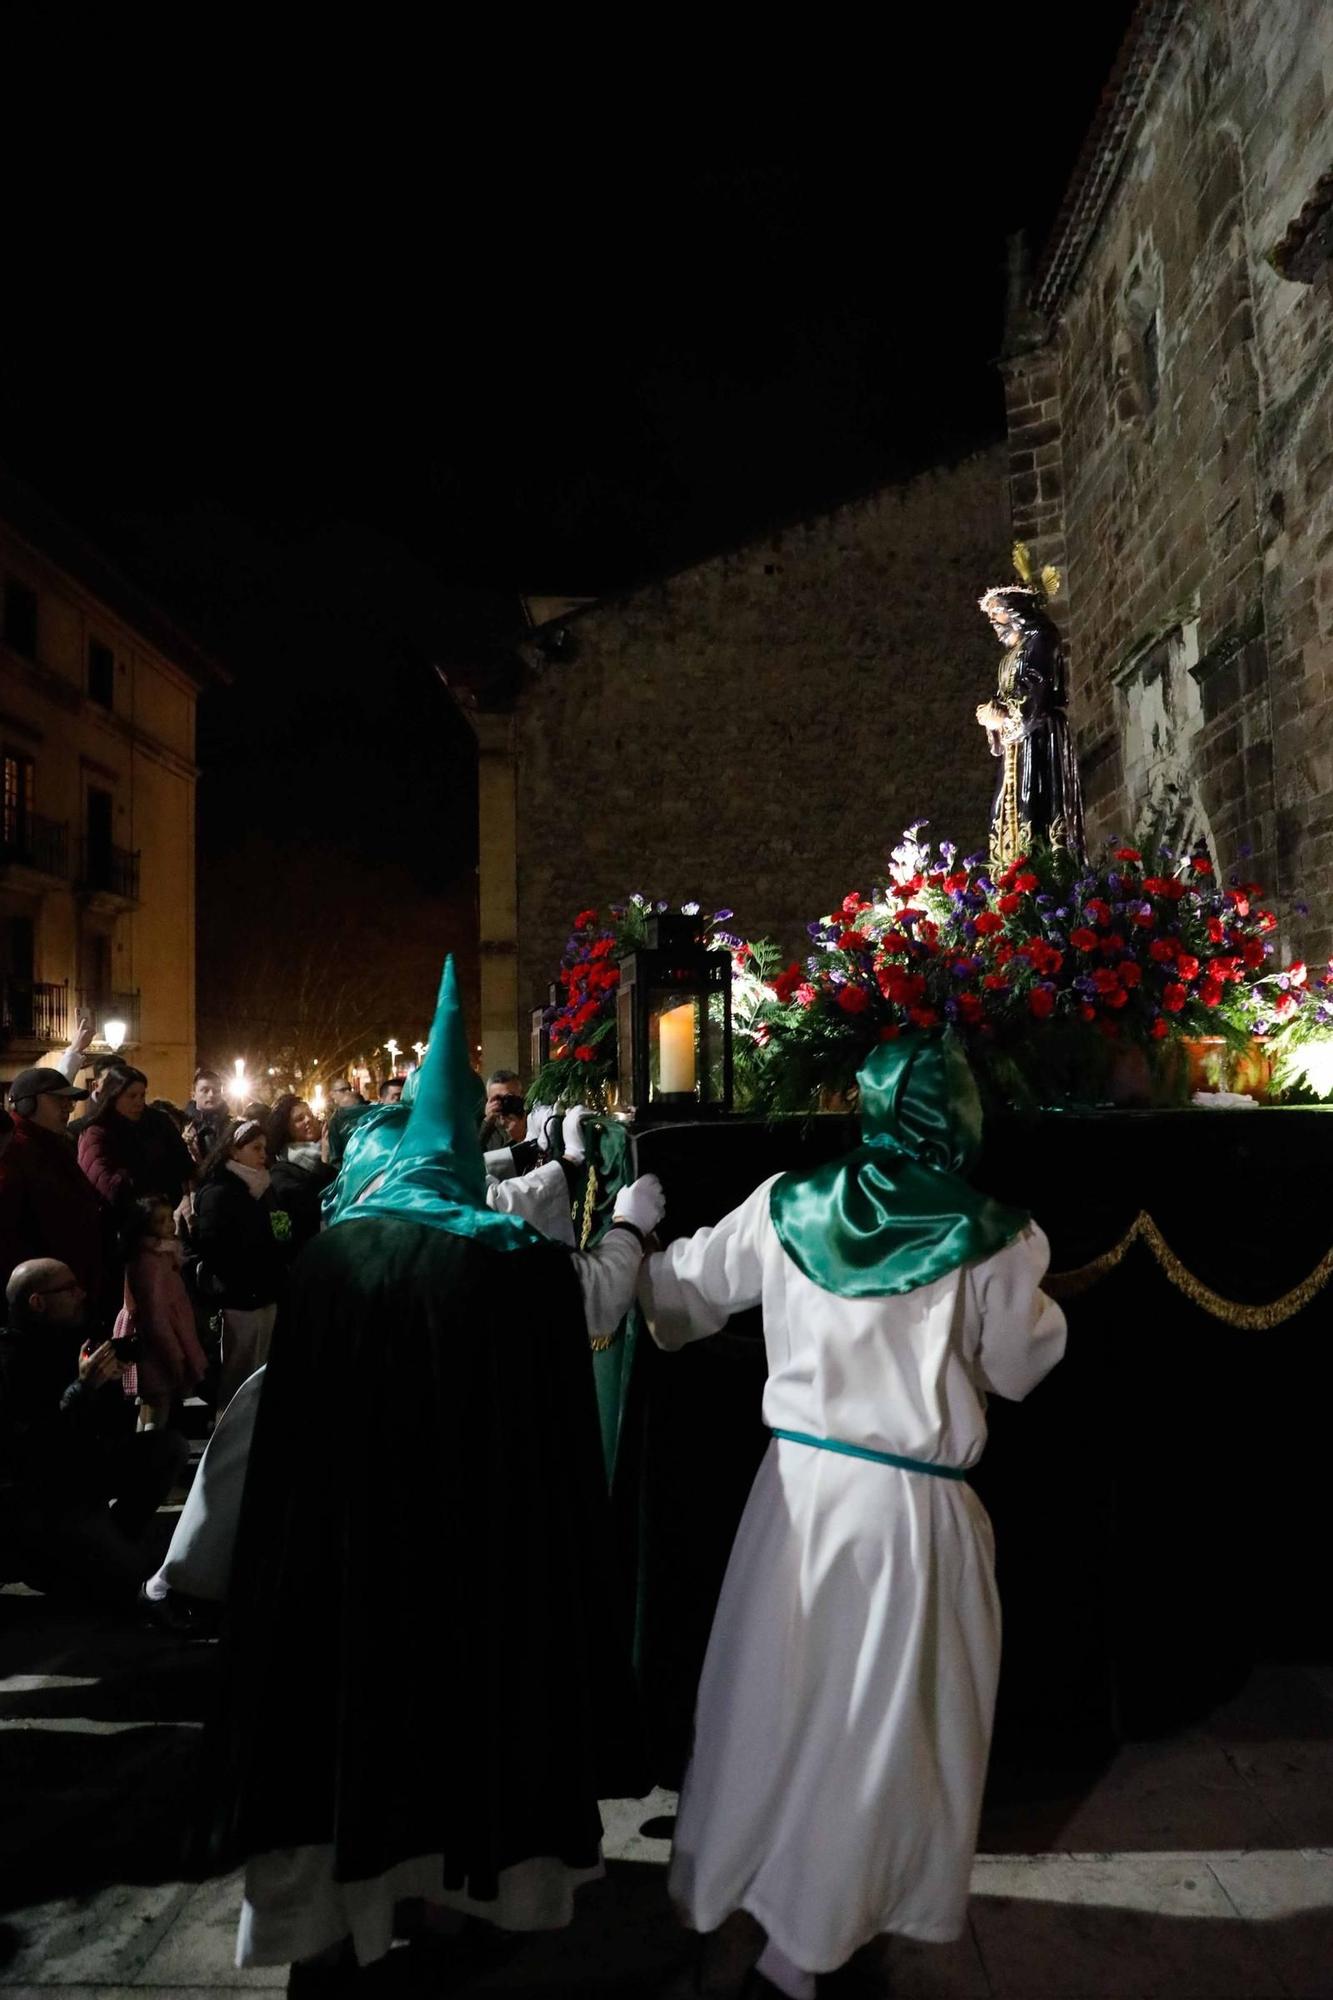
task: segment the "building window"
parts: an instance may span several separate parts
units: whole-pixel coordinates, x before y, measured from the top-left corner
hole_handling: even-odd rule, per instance
[[[96,640],[90,640],[88,650],[88,692],[91,699],[109,710],[114,708],[115,661],[111,648]]]
[[[29,659],[37,659],[38,601],[36,592],[14,578],[6,578],[4,592],[3,636],[6,644]]]
[[[23,851],[27,846],[30,834],[35,782],[35,765],[31,756],[6,748],[3,754],[3,805],[2,836],[4,849]]]

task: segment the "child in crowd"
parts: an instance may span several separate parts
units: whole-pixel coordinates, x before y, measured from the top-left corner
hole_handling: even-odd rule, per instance
[[[173,1209],[165,1197],[151,1196],[135,1202],[127,1274],[139,1339],[138,1383],[140,1398],[139,1427],[144,1430],[163,1429],[169,1422],[174,1399],[190,1393],[204,1378],[208,1364],[197,1336],[193,1309],[181,1274],[182,1248],[176,1234]]]

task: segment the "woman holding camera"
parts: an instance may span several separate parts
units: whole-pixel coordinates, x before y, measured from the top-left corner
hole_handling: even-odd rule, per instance
[[[195,1201],[194,1238],[199,1257],[201,1291],[222,1306],[221,1374],[217,1408],[220,1415],[243,1382],[266,1361],[280,1297],[284,1289],[292,1230],[290,1216],[278,1206],[272,1191],[265,1129],[257,1119],[242,1119],[226,1127],[207,1163]]]

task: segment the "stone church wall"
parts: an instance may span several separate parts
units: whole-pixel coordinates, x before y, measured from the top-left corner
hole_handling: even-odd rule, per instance
[[[1323,0],[1197,0],[1174,15],[1114,192],[1046,340],[1007,364],[1014,530],[1066,570],[1067,604],[1056,609],[1071,642],[1073,699],[1093,834],[1131,834],[1152,822],[1179,836],[1208,839],[1223,866],[1259,876],[1279,898],[1305,897],[1312,917],[1286,925],[1288,942],[1321,957],[1333,946],[1333,303],[1327,268],[1309,284],[1281,277],[1268,259],[1333,158],[1333,11]]]
[[[993,689],[999,652],[975,604],[981,589],[1006,574],[1010,539],[1002,447],[918,478],[568,619],[560,657],[528,677],[515,714],[519,1012],[543,1000],[575,911],[636,892],[734,909],[737,929],[778,936],[792,954],[805,946],[804,924],[881,871],[901,827],[918,816],[969,846],[984,846],[994,769],[972,711]]]

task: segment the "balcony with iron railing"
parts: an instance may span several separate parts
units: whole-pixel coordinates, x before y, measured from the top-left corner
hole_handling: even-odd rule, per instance
[[[81,846],[78,886],[82,891],[105,894],[125,904],[136,903],[139,899],[140,855],[111,844],[85,840]]]
[[[25,1044],[42,1051],[63,1046],[69,1042],[69,991],[66,983],[43,982],[7,977],[0,981],[0,1037],[6,1047]]]
[[[80,988],[77,997],[78,1008],[91,1014],[94,1025],[94,1050],[112,1045],[105,1036],[107,1023],[119,1023],[123,1031],[117,1046],[132,1047],[140,1041],[140,994],[139,990],[116,992]]]
[[[11,819],[7,812],[5,824],[0,829],[0,867],[21,867],[51,878],[66,881],[69,875],[68,823],[51,820],[35,813],[24,813]]]

